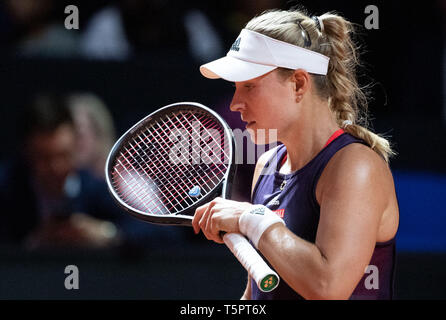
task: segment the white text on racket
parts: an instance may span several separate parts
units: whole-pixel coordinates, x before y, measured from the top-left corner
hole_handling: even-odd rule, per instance
[[[175,164],[191,165],[210,164],[220,164],[229,162],[229,142],[226,135],[216,129],[206,128],[198,121],[193,121],[188,128],[173,128],[169,133],[169,140],[173,143],[169,150],[169,160]],[[235,164],[255,164],[259,156],[265,152],[267,147],[270,149],[277,146],[277,129],[269,129],[267,134],[265,129],[246,130],[235,129],[231,130],[236,145]],[[257,140],[264,142],[263,144],[254,144],[249,137],[253,135],[257,136]]]

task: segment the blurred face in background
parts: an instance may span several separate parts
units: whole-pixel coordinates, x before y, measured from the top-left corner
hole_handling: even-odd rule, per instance
[[[97,159],[99,150],[100,150],[98,133],[97,133],[90,117],[87,110],[83,108],[78,108],[73,116],[76,129],[76,149],[77,147],[76,159],[77,165],[82,168],[83,167],[87,167],[94,164]]]
[[[74,171],[75,166],[74,162],[75,148],[75,135],[73,127],[68,124],[63,124],[53,131],[47,132],[37,132],[32,134],[27,141],[27,156],[32,173],[35,180],[47,193],[55,196],[63,194],[64,184],[68,175]]]
[[[11,16],[18,25],[27,25],[38,24],[46,20],[51,13],[54,4],[53,0],[6,0],[6,6],[7,10]]]

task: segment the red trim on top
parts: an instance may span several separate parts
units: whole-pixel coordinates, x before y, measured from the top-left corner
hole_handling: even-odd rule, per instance
[[[327,141],[324,147],[323,148],[327,147],[328,145],[338,137],[344,133],[344,130],[342,129],[337,129],[339,130],[335,131]],[[280,167],[281,167],[285,164],[287,157],[287,152],[282,160]]]
[[[342,134],[344,133],[344,130],[342,129],[338,129],[338,130],[334,132],[328,140],[324,147],[325,148],[327,146],[334,140]]]

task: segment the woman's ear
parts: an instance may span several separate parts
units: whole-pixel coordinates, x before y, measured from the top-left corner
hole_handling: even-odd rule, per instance
[[[302,99],[304,95],[308,90],[310,85],[310,76],[308,72],[302,69],[298,69],[294,71],[294,72],[291,79],[293,82],[296,100],[296,102],[300,102]]]

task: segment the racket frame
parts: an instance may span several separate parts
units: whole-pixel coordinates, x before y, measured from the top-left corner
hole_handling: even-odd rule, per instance
[[[232,131],[227,124],[216,112],[201,104],[194,102],[182,102],[171,104],[159,109],[145,117],[133,126],[116,141],[107,158],[105,169],[106,182],[113,197],[118,204],[129,213],[137,218],[151,223],[165,225],[175,225],[192,226],[193,215],[183,214],[186,212],[190,212],[219,195],[223,198],[230,198],[232,184],[236,169],[235,158],[236,146],[234,137]],[[123,145],[129,140],[133,138],[136,131],[141,130],[144,124],[149,122],[154,116],[171,109],[185,105],[198,108],[203,109],[215,117],[224,128],[225,142],[228,141],[229,152],[228,161],[228,167],[221,181],[201,199],[192,205],[174,214],[148,214],[142,211],[132,207],[123,201],[116,191],[113,185],[111,169],[118,153]],[[235,233],[224,234],[223,239],[225,243],[234,255],[245,268],[256,283],[258,287],[261,291],[268,292],[273,290],[278,286],[280,279],[276,272],[271,269],[243,235]]]
[[[191,226],[195,209],[213,199],[217,196],[227,199],[231,196],[232,183],[236,172],[237,167],[235,163],[236,146],[234,137],[231,129],[223,118],[217,113],[211,109],[199,103],[193,102],[180,102],[167,105],[151,113],[142,119],[125,132],[114,144],[107,158],[105,169],[105,175],[108,188],[118,205],[136,218],[151,223],[165,225],[176,225]],[[118,152],[121,151],[121,147],[134,138],[136,133],[144,128],[156,116],[157,118],[171,111],[175,112],[177,107],[188,107],[202,109],[210,114],[222,125],[224,133],[224,141],[228,143],[228,160],[228,167],[225,174],[222,179],[218,184],[196,203],[174,214],[156,214],[148,213],[132,207],[122,200],[116,191],[113,185],[112,169],[118,156]],[[193,215],[185,214],[188,212]]]

